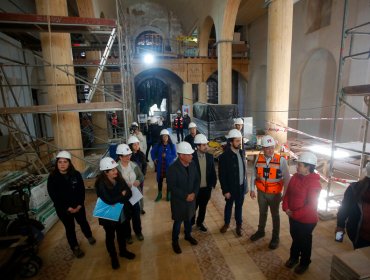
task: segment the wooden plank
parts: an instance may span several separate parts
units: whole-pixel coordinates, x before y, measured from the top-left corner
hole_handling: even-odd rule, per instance
[[[351,86],[345,87],[343,88],[343,92],[348,95],[357,96],[361,96],[370,95],[370,84],[367,84],[363,85]]]
[[[110,111],[117,111],[122,110],[122,103],[118,102],[94,102],[90,103],[82,103],[70,104],[48,105],[30,106],[20,107],[16,107],[0,108],[0,115],[9,114],[13,114],[36,113],[46,113],[69,112],[87,112]]]

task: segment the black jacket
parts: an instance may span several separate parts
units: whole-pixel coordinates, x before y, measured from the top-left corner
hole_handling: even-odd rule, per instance
[[[361,227],[363,215],[362,210],[362,203],[361,199],[357,201],[354,194],[356,190],[359,186],[359,182],[354,182],[356,183],[351,183],[344,193],[344,198],[343,198],[341,207],[339,209],[337,216],[337,227],[345,228],[349,238],[355,244],[358,240],[360,228]],[[365,178],[365,179],[370,181],[370,179]]]
[[[195,146],[194,141],[195,137],[194,137],[190,134],[188,134],[184,139],[184,141],[188,142],[194,150],[196,148],[196,144]]]
[[[132,153],[131,158],[130,160],[134,162],[139,166],[141,171],[142,171],[143,175],[145,175],[147,170],[147,164],[145,156],[143,152],[139,150],[138,152],[134,153]]]
[[[194,162],[191,162],[189,166],[187,171],[178,158],[174,163],[169,166],[167,174],[167,181],[168,189],[171,193],[171,207],[172,219],[176,221],[189,221],[193,217],[195,213],[196,199],[191,202],[186,201],[187,196],[192,193],[198,194],[200,180],[199,175]]]
[[[215,188],[217,181],[217,177],[215,169],[214,159],[212,155],[208,153],[205,154],[206,158],[206,177],[207,187]],[[199,175],[200,179],[201,177],[199,162],[198,155],[197,151],[193,153],[193,160],[197,168]]]
[[[117,203],[121,203],[124,205],[123,209],[126,220],[127,219],[131,218],[132,206],[129,200],[131,198],[132,194],[131,190],[125,182],[119,183],[117,182],[112,188],[108,188],[105,184],[103,180],[97,179],[95,183],[95,187],[97,195],[100,198],[107,204],[112,205]],[[119,222],[99,218],[99,224],[103,226],[113,226]],[[126,193],[124,197],[122,193],[125,189]]]
[[[54,204],[56,211],[60,213],[66,213],[69,207],[76,208],[79,204],[84,208],[85,192],[85,188],[83,180],[79,171],[75,171],[70,174],[63,175],[57,171],[53,174],[50,174],[48,178],[47,185],[47,189],[50,197]]]
[[[240,187],[239,178],[239,171],[237,155],[230,148],[226,148],[223,154],[220,155],[219,160],[219,178],[223,194],[229,193],[233,196],[246,195],[248,187],[247,186],[247,174],[245,173],[246,169],[246,163],[244,151],[240,150],[238,151],[242,157],[243,167],[243,178],[244,178],[242,187]]]

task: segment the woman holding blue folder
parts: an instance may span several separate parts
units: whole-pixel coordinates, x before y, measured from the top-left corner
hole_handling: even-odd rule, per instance
[[[117,169],[118,164],[110,157],[105,157],[100,162],[100,170],[101,172],[98,176],[95,183],[95,187],[98,197],[105,203],[109,205],[114,205],[118,203],[123,204],[123,209],[118,221],[110,220],[112,219],[99,218],[99,224],[103,226],[106,234],[106,247],[111,259],[111,264],[113,269],[118,269],[120,266],[115,245],[115,236],[117,236],[120,257],[131,259],[135,259],[135,254],[126,250],[126,236],[129,218],[131,214],[132,208],[129,200],[132,196],[132,192]]]

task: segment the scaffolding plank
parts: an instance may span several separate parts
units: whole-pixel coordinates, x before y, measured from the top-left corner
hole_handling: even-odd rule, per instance
[[[343,88],[343,92],[348,95],[355,96],[361,96],[370,95],[370,84],[363,84],[365,85],[348,86]]]
[[[31,14],[3,13],[0,13],[0,30],[5,31],[15,31],[23,32],[31,30],[42,32],[48,32],[48,26],[50,23],[51,31],[55,32],[74,33],[81,31],[89,31],[88,27],[103,27],[112,28],[116,27],[116,21],[112,19],[92,18],[73,17],[63,16],[51,16]]]
[[[37,113],[45,113],[68,112],[87,112],[110,111],[117,111],[122,110],[122,103],[118,102],[95,102],[91,103],[83,103],[69,104],[47,105],[30,106],[20,107],[14,107],[0,108],[0,115],[9,114],[14,114]]]

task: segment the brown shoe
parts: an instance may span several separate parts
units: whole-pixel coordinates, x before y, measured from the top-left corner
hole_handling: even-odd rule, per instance
[[[242,226],[241,225],[237,225],[236,228],[236,232],[237,236],[241,237],[242,235],[242,231],[241,233]]]
[[[221,233],[225,233],[229,227],[229,224],[224,224],[222,228],[220,230]]]

